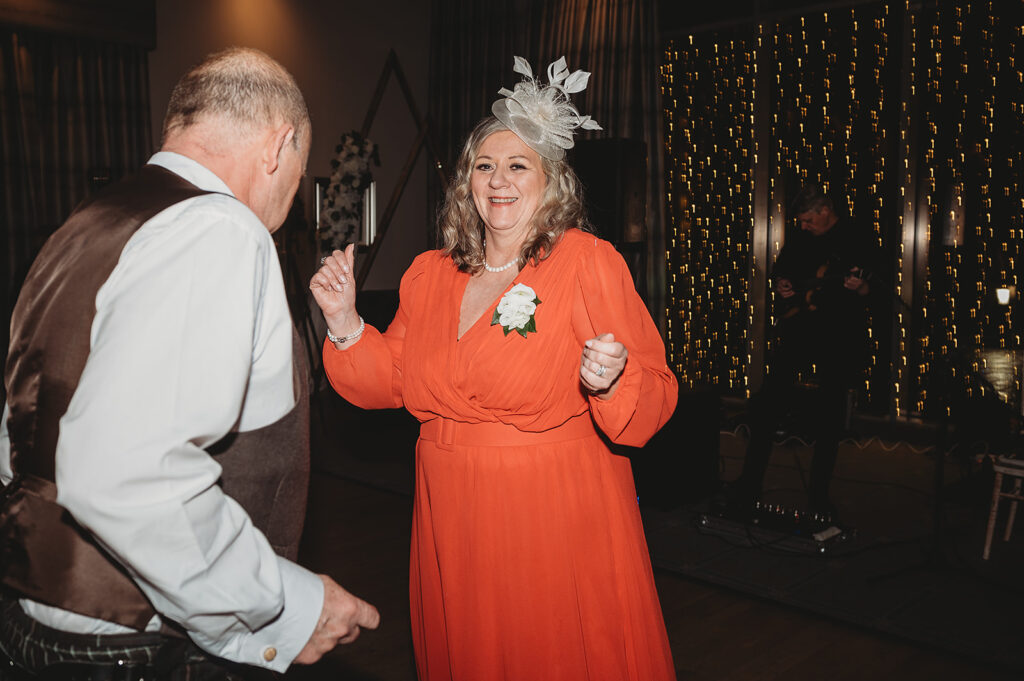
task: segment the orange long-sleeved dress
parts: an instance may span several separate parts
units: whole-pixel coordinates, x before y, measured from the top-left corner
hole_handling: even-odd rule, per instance
[[[423,423],[416,451],[416,483],[412,532],[410,588],[413,639],[420,681],[549,680],[657,681],[676,678],[641,523],[629,460],[610,451],[598,431],[613,442],[640,446],[670,417],[677,399],[677,381],[666,365],[661,337],[634,288],[624,261],[610,244],[578,230],[570,230],[539,265],[526,265],[513,282],[529,285],[541,301],[535,312],[536,332],[525,337],[490,324],[495,304],[458,339],[460,304],[470,275],[458,271],[451,259],[436,251],[419,255],[402,278],[399,310],[384,335],[368,326],[359,342],[343,352],[325,342],[324,364],[332,386],[349,401],[364,408],[405,407]],[[583,341],[610,331],[630,352],[616,392],[607,402],[583,391],[578,376]]]

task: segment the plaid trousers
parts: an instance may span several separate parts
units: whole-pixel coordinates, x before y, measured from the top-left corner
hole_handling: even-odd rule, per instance
[[[187,639],[146,632],[114,635],[79,634],[51,629],[28,616],[14,597],[0,597],[0,681],[267,681],[281,678],[276,672],[233,663],[208,655]]]

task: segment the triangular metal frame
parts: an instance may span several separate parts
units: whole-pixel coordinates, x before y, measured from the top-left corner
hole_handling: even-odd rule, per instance
[[[367,138],[390,77],[394,73],[418,130],[417,136],[409,152],[395,188],[377,226],[377,237],[361,257],[356,278],[357,290],[361,290],[380,247],[422,147],[425,143],[443,187],[447,181],[428,120],[421,115],[393,47],[389,52],[361,130],[362,137]]]

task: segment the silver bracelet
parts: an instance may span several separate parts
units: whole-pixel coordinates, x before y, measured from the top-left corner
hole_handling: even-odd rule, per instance
[[[360,324],[358,330],[346,336],[335,336],[328,327],[327,334],[328,339],[333,343],[345,343],[356,339],[361,336],[365,328],[365,323],[362,317],[360,315]]]

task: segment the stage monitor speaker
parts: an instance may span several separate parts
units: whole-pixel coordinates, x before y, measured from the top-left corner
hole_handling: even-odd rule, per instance
[[[589,217],[599,236],[616,244],[645,242],[646,238],[646,211],[647,165],[646,144],[641,140],[622,138],[579,140],[571,151],[569,160],[583,186],[585,204]]]

